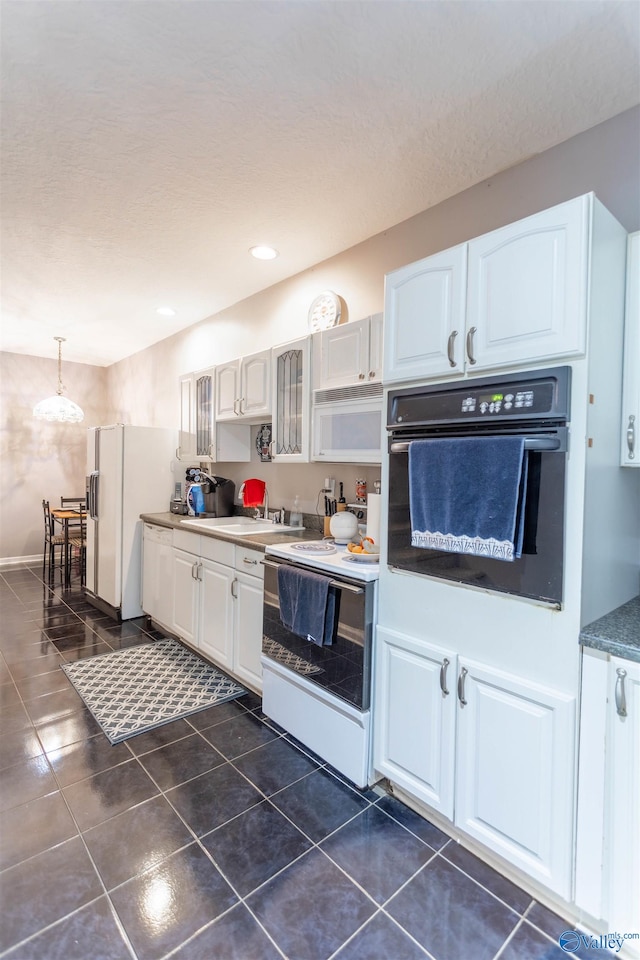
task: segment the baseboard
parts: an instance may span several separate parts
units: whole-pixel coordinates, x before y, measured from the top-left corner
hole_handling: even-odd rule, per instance
[[[19,567],[25,565],[33,566],[36,563],[42,563],[42,554],[19,557],[0,557],[0,569],[11,567]]]

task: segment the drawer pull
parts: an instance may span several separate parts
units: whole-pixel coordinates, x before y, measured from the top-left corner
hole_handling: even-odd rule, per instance
[[[452,368],[456,366],[454,354],[454,342],[458,332],[455,330],[450,333],[447,344],[447,351],[448,359],[449,363]]]
[[[476,359],[473,352],[473,343],[474,335],[478,329],[473,325],[469,330],[467,334],[466,343],[466,347],[468,359],[471,365],[476,365]]]
[[[621,717],[627,717],[626,699],[624,682],[627,674],[627,671],[622,668],[618,668],[616,671],[617,677],[615,687],[615,701],[617,714]]]
[[[635,457],[635,417],[632,413],[629,418],[626,434],[628,453],[628,458],[632,461]]]
[[[448,696],[450,692],[446,684],[446,675],[448,666],[450,662],[448,658],[444,658],[441,665],[440,674],[440,686],[443,696]]]
[[[467,702],[465,698],[465,693],[464,689],[465,685],[465,679],[468,672],[466,668],[463,667],[460,672],[458,680],[458,699],[461,706],[463,707],[467,705]]]

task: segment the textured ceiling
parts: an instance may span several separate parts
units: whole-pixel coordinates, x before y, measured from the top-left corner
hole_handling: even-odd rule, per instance
[[[361,2],[213,0],[156,2],[2,0],[2,350],[55,357],[54,335],[65,336],[64,359],[99,364],[112,363],[359,242],[528,157],[624,111],[639,101],[639,3],[522,0]],[[272,243],[282,255],[272,263],[255,262],[246,251],[256,243]],[[158,318],[155,308],[168,303],[178,312],[174,319]]]

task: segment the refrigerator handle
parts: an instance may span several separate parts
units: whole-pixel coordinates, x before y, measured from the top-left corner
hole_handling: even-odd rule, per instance
[[[89,502],[88,506],[91,519],[98,519],[98,505],[99,483],[99,475],[98,471],[94,471],[90,474],[89,497]]]

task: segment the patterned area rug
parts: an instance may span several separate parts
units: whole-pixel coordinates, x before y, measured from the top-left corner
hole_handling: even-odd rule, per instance
[[[112,744],[214,705],[239,697],[246,692],[244,688],[174,640],[166,639],[62,665],[63,670]]]

